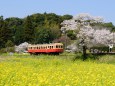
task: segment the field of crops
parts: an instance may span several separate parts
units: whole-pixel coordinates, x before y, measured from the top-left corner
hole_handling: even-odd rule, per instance
[[[60,56],[46,56],[40,55],[42,56],[7,56],[6,58],[3,56],[0,58],[5,58],[0,60],[0,86],[115,86],[115,65],[113,64],[99,63],[91,61],[85,61],[85,62],[78,60],[74,62],[67,59],[65,59],[57,58]]]

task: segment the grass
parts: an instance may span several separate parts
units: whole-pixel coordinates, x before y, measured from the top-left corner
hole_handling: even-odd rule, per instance
[[[102,56],[98,56],[98,58],[97,62],[110,64],[115,64],[115,55],[104,55]]]
[[[71,59],[75,57],[74,56],[73,54],[68,54],[70,55],[63,53],[65,54],[63,54],[59,56],[41,55],[37,56],[23,55],[16,54],[12,55],[7,54],[1,55],[0,56],[1,61],[0,62],[0,86],[115,86],[115,67],[114,63],[108,64],[107,61],[100,60],[103,58],[114,58],[114,56],[101,56],[99,60],[88,60],[83,62],[82,60],[77,60],[73,62]]]

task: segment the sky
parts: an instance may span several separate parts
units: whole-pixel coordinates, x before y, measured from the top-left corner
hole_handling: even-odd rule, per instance
[[[43,12],[51,13],[55,13],[59,15],[63,15],[68,14],[75,16],[81,13],[88,13],[93,16],[100,16],[104,18],[105,22],[112,22],[115,26],[115,0],[0,0],[0,15],[4,16],[4,18],[12,17],[16,17],[23,18],[27,16],[28,15],[34,14],[37,13],[45,13]]]

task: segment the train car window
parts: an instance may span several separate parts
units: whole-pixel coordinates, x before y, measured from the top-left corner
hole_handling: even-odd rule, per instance
[[[50,46],[50,49],[52,49],[52,46]]]
[[[56,48],[58,48],[58,45],[56,45]]]
[[[53,45],[52,48],[53,50]]]

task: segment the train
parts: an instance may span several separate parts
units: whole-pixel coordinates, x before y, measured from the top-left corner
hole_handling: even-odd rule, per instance
[[[59,55],[61,52],[62,54],[64,50],[63,45],[62,43],[51,43],[49,44],[29,44],[27,49],[28,53],[37,55],[40,54],[52,54]]]

